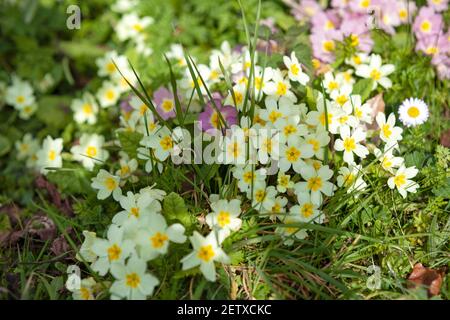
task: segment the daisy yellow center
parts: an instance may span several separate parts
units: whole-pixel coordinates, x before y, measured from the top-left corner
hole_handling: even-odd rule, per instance
[[[299,150],[295,147],[292,146],[286,150],[286,157],[289,162],[296,162],[300,156],[301,154],[300,150]]]
[[[162,106],[162,109],[166,112],[170,112],[173,108],[173,104],[172,100],[166,99],[162,102],[161,108]]]
[[[166,151],[172,149],[173,145],[173,142],[171,137],[169,136],[165,136],[160,140],[160,144],[164,151]]]
[[[245,183],[250,184],[252,180],[254,175],[252,175],[254,174],[250,171],[243,173],[243,179]]]
[[[84,300],[90,300],[91,296],[91,293],[89,289],[85,287],[81,287],[80,290],[80,295],[83,301]]]
[[[158,232],[150,238],[151,243],[153,248],[161,248],[169,238],[168,237],[167,235],[163,233]]]
[[[227,211],[220,211],[218,215],[217,219],[219,226],[223,228],[223,227],[227,226],[230,222],[230,213]]]
[[[296,132],[297,132],[297,128],[294,125],[290,124],[288,125],[283,128],[284,135],[288,136]]]
[[[370,74],[370,77],[374,80],[376,81],[380,79],[381,78],[381,74],[379,70],[375,69],[373,69]]]
[[[56,158],[56,152],[54,150],[50,150],[48,153],[48,158],[50,161],[54,161]]]
[[[422,32],[429,32],[431,28],[431,25],[430,21],[426,20],[424,20],[421,24],[420,28]]]
[[[394,182],[397,187],[401,187],[406,184],[406,176],[404,174],[400,174],[394,177]]]
[[[323,42],[323,47],[324,51],[329,52],[331,52],[335,50],[335,45],[333,41],[331,40],[327,40]]]
[[[349,137],[344,139],[344,148],[346,152],[350,152],[354,150],[355,150],[356,146],[355,140],[352,138]]]
[[[362,62],[361,58],[359,57],[361,56],[356,55],[352,57],[353,62],[357,65],[361,64]]]
[[[19,95],[18,97],[17,95],[16,102],[19,103],[24,103],[25,101],[25,97],[21,95]]]
[[[282,113],[275,110],[273,111],[271,111],[268,117],[268,118],[272,123],[276,122],[276,120],[282,116]]]
[[[277,92],[276,90],[277,95],[282,96],[284,96],[287,92],[287,86],[286,84],[282,82],[278,82],[277,85]]]
[[[328,89],[330,90],[334,90],[338,88],[338,83],[335,81],[330,81],[328,85]]]
[[[203,245],[205,246],[201,246],[198,252],[197,257],[205,262],[209,262],[215,255],[212,245]]]
[[[106,188],[110,191],[112,191],[116,189],[117,187],[117,182],[114,178],[110,177],[109,177],[105,179],[104,184]]]
[[[255,200],[258,202],[262,202],[265,198],[266,195],[265,190],[257,190],[255,193]]]
[[[211,71],[210,75],[210,79],[213,80],[217,79],[219,76],[219,72],[216,70],[212,70],[214,71]]]
[[[83,105],[82,109],[83,113],[87,114],[91,114],[93,113],[93,109],[91,105],[87,103]]]
[[[97,148],[93,146],[88,146],[86,150],[86,154],[90,157],[95,157],[97,154]]]
[[[114,244],[108,248],[107,251],[109,261],[115,261],[119,259],[121,255],[122,251],[122,249],[116,244]]]
[[[297,64],[293,64],[290,66],[290,70],[293,75],[298,75],[300,70],[299,66]]]
[[[420,111],[419,108],[415,107],[416,106],[412,106],[410,107],[409,107],[407,112],[410,117],[412,118],[416,118],[420,115]]]
[[[307,185],[308,189],[312,191],[317,191],[322,188],[323,183],[322,182],[322,178],[320,177],[313,177],[309,179],[308,178]]]
[[[309,139],[307,142],[312,145],[314,152],[317,152],[319,150],[320,146],[319,141],[315,139]]]
[[[136,216],[134,217],[138,218],[140,213],[140,209],[137,207],[132,207],[130,211],[131,213],[131,215]]]
[[[392,132],[391,128],[389,124],[384,124],[381,129],[383,134],[386,138],[389,138],[391,136]]]
[[[138,274],[136,273],[131,273],[126,275],[126,280],[125,282],[127,286],[134,289],[138,287],[140,285],[141,281],[141,280]]]
[[[311,203],[307,203],[303,205],[301,209],[301,213],[303,217],[308,218],[313,215],[313,205]]]

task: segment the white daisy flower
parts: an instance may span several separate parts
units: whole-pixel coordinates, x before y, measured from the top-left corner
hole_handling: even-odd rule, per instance
[[[91,187],[98,190],[97,199],[102,200],[108,198],[112,193],[114,200],[119,201],[122,195],[122,191],[120,187],[120,177],[111,174],[104,169],[100,169],[96,177],[92,179]]]
[[[360,128],[355,129],[351,134],[349,126],[343,126],[340,130],[341,139],[336,139],[334,147],[336,151],[344,151],[343,158],[344,161],[349,164],[354,164],[354,158],[353,154],[356,154],[359,158],[364,159],[369,153],[366,147],[358,143],[366,139],[366,133]]]
[[[396,121],[395,116],[392,112],[389,116],[387,120],[385,114],[381,112],[379,112],[376,117],[376,121],[380,129],[380,138],[385,142],[390,144],[402,139],[402,135],[403,129],[399,127],[395,127],[395,123]]]
[[[113,263],[123,263],[126,258],[134,251],[134,243],[130,240],[123,238],[123,229],[113,224],[111,224],[107,232],[107,239],[95,238],[92,245],[92,250],[94,254],[98,256],[98,258],[91,266],[94,271],[98,272],[100,276],[104,276],[111,267]]]
[[[399,119],[405,126],[409,127],[413,126],[414,127],[418,125],[422,124],[426,122],[429,116],[429,112],[428,107],[424,101],[417,98],[411,98],[403,101],[399,109]]]
[[[242,224],[242,220],[238,217],[241,212],[240,204],[240,200],[234,199],[229,201],[222,199],[215,202],[211,203],[212,212],[206,216],[205,220],[209,227],[215,232],[217,232],[217,238],[219,243],[222,243],[225,238],[229,236],[233,232],[239,230]]]
[[[230,263],[230,260],[219,245],[214,232],[211,232],[208,236],[204,237],[196,231],[194,231],[193,235],[189,238],[193,247],[193,251],[189,254],[181,259],[182,265],[182,269],[186,270],[194,267],[200,265],[200,270],[208,281],[216,281],[216,271],[214,262],[217,261],[226,264]]]
[[[111,267],[111,273],[116,280],[112,285],[110,289],[111,297],[113,299],[120,299],[125,298],[129,300],[145,300],[148,296],[152,295],[155,287],[159,284],[159,280],[154,276],[147,272],[147,263],[135,256],[132,256],[127,262],[126,264],[122,263],[114,263]]]
[[[169,244],[170,241],[176,243],[184,243],[187,238],[184,234],[185,230],[184,226],[178,223],[168,226],[164,217],[160,213],[151,212],[151,213],[142,218],[140,222],[141,227],[137,233],[136,240],[138,247],[139,256],[146,261],[152,260],[159,255],[163,255],[167,253]]]
[[[415,177],[417,175],[418,171],[415,166],[407,168],[403,165],[396,171],[394,176],[388,179],[388,186],[392,189],[396,188],[402,196],[404,198],[406,198],[408,192],[415,193],[419,186],[417,183],[410,179]]]
[[[356,119],[361,122],[366,122],[364,123],[371,124],[372,122],[372,110],[369,104],[366,103],[362,104],[361,96],[359,95],[351,95],[350,99],[352,107],[353,107],[353,114]]]
[[[285,65],[288,70],[288,76],[291,81],[296,81],[303,85],[304,86],[307,84],[310,79],[308,75],[302,71],[301,65],[298,60],[295,54],[295,52],[292,52],[290,58],[286,56],[283,57],[283,61]]]
[[[37,165],[40,169],[41,173],[45,174],[48,172],[47,167],[56,168],[62,168],[62,161],[61,152],[63,148],[63,139],[61,138],[54,139],[50,136],[47,136],[43,143],[42,147],[37,153]]]
[[[96,134],[82,134],[79,141],[79,145],[73,146],[70,151],[73,155],[74,160],[81,162],[86,169],[91,170],[94,168],[95,164],[100,164],[108,159],[109,155],[109,152],[103,149],[103,147],[105,140],[103,136]]]

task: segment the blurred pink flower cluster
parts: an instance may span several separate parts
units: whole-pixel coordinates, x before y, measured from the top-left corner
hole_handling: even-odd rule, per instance
[[[336,41],[341,41],[348,37],[350,45],[355,47],[357,51],[369,53],[373,45],[370,31],[375,28],[380,29],[391,35],[395,34],[395,28],[403,24],[412,24],[417,41],[416,50],[433,56],[432,62],[437,68],[440,78],[449,78],[450,74],[449,45],[450,45],[449,30],[445,34],[442,16],[440,12],[448,10],[448,0],[428,0],[428,7],[421,7],[414,20],[413,17],[418,10],[414,1],[400,0],[331,0],[330,8],[321,7],[320,1],[312,0],[283,0],[290,8],[295,18],[303,23],[311,23],[311,33],[310,37],[313,49],[314,58],[329,64],[335,60]]]

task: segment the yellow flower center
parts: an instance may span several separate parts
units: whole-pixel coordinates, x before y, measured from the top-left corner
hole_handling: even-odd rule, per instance
[[[320,177],[312,177],[307,181],[307,185],[308,189],[313,191],[317,191],[322,188],[323,183],[322,182],[322,178]]]
[[[290,70],[293,75],[298,75],[300,70],[299,66],[297,64],[293,64],[290,66]]]
[[[392,166],[392,162],[389,157],[385,156],[384,156],[382,160],[382,166],[385,168],[390,168]]]
[[[352,57],[353,64],[354,63],[357,65],[361,64],[362,62],[361,58],[359,57],[361,56],[356,55]]]
[[[21,103],[20,104],[25,102],[25,97],[21,95],[19,96],[17,96],[16,101],[17,103]]]
[[[250,171],[248,171],[243,174],[243,179],[245,183],[250,184],[254,176],[252,172]]]
[[[117,244],[113,244],[111,247],[109,247],[107,251],[108,255],[109,261],[114,261],[119,259],[121,255],[122,251],[122,250]]]
[[[282,82],[278,82],[277,85],[277,92],[276,90],[277,95],[282,96],[284,96],[287,92],[287,86],[286,84]]]
[[[292,146],[293,147],[288,148],[285,153],[286,155],[287,160],[290,162],[296,162],[300,156],[301,154],[300,150]]]
[[[255,77],[255,86],[257,90],[261,90],[262,87],[264,87],[264,84],[261,77]]]
[[[328,85],[328,89],[330,90],[334,90],[338,88],[339,87],[337,82],[335,81],[330,81]]]
[[[360,41],[359,43],[359,39],[357,35],[351,34],[350,37],[351,42],[351,46],[355,47],[359,45]]]
[[[134,24],[133,27],[134,30],[138,32],[141,32],[143,30],[143,26],[140,24]]]
[[[317,59],[312,59],[312,64],[314,68],[314,69],[318,69],[321,65],[320,61]]]
[[[325,29],[327,30],[331,30],[335,28],[335,26],[333,22],[329,20],[327,20],[327,22],[325,24]]]
[[[327,40],[323,42],[323,47],[324,51],[329,52],[331,52],[335,50],[335,45],[333,41],[331,40]]]
[[[83,105],[82,109],[83,113],[87,114],[91,114],[93,113],[93,109],[91,105],[87,103]]]
[[[413,106],[409,107],[407,112],[410,117],[412,118],[416,118],[420,115],[420,111],[417,107]]]
[[[255,193],[255,198],[257,202],[262,202],[265,198],[266,194],[265,190],[257,190]]]
[[[389,124],[384,124],[381,129],[383,134],[386,138],[389,138],[390,137],[392,133],[391,128]]]
[[[349,137],[344,139],[344,147],[345,151],[350,152],[354,150],[355,150],[356,146],[355,140],[352,138]]]
[[[80,290],[80,295],[82,300],[90,300],[91,298],[91,292],[88,288],[84,287],[81,287]]]
[[[355,116],[359,119],[362,118],[363,114],[361,109],[356,107],[354,111]]]
[[[241,104],[243,100],[243,94],[239,92],[234,92],[235,101],[237,105]]]
[[[219,226],[223,228],[224,227],[230,223],[230,213],[227,211],[220,211],[218,215],[217,219]]]
[[[364,0],[360,1],[360,7],[363,8],[368,8],[370,5],[371,1],[369,0]]]
[[[165,151],[169,150],[173,148],[173,142],[171,137],[169,136],[165,136],[160,140],[160,144],[164,151]]]
[[[136,288],[140,285],[141,281],[141,280],[137,273],[131,273],[126,275],[126,285],[131,288],[135,289]]]
[[[288,136],[296,132],[297,132],[297,128],[294,125],[290,124],[288,125],[283,128],[284,135]]]
[[[379,70],[375,69],[373,69],[370,74],[370,77],[374,80],[376,81],[380,79],[381,78],[381,74]]]
[[[336,98],[336,102],[341,106],[342,106],[348,101],[348,97],[344,95],[341,95]]]
[[[431,55],[435,55],[439,53],[439,48],[435,46],[431,46],[426,49],[426,54]]]
[[[290,181],[290,177],[286,175],[284,175],[280,177],[278,181],[280,183],[278,184],[284,187],[287,187]]]
[[[399,12],[399,17],[403,20],[405,20],[407,18],[408,14],[407,10],[405,9],[401,9]]]
[[[212,247],[212,245],[206,245],[201,247],[200,246],[197,257],[205,262],[209,262],[215,255],[215,253]]]
[[[317,152],[319,150],[320,146],[320,144],[318,140],[314,139],[309,139],[307,142],[312,145],[314,152]]]
[[[167,235],[163,233],[157,232],[155,235],[150,238],[152,245],[153,248],[161,248],[169,238],[168,237]]]
[[[313,214],[313,205],[311,203],[307,203],[303,205],[301,209],[301,213],[303,217],[308,218]]]
[[[239,144],[236,142],[232,143],[228,148],[229,153],[231,153],[235,159],[236,158],[237,158],[240,152],[239,151]]]
[[[130,211],[131,215],[136,216],[134,217],[138,218],[140,213],[140,209],[137,207],[132,207]]]
[[[22,143],[20,146],[20,150],[23,152],[27,152],[29,149],[29,145],[25,143]]]
[[[121,175],[125,175],[130,173],[130,167],[127,165],[122,165],[120,171]]]
[[[116,189],[117,187],[117,181],[113,178],[111,177],[107,177],[104,182],[105,187],[110,191],[112,191]]]
[[[56,152],[54,150],[50,150],[48,154],[48,157],[50,161],[54,161],[56,158]]]
[[[323,126],[327,125],[326,124],[326,120],[325,113],[324,111],[322,114],[321,112],[320,119],[319,117],[320,122],[322,125]],[[328,113],[328,124],[331,124],[332,122],[332,114]]]
[[[210,121],[211,125],[215,128],[219,128],[219,116],[217,112],[214,112],[211,116]]]
[[[354,175],[351,173],[350,173],[344,176],[344,184],[347,188],[348,187],[352,184],[354,179]]]
[[[276,120],[282,116],[282,113],[279,112],[275,110],[273,111],[271,111],[271,112],[268,117],[268,118],[272,123],[276,122]]]
[[[90,157],[95,157],[97,154],[97,148],[93,146],[88,146],[86,150],[86,154]]]
[[[406,184],[406,176],[403,174],[401,174],[394,177],[394,182],[397,187],[400,187]]]
[[[429,32],[431,28],[431,22],[427,20],[424,20],[421,24],[420,28],[422,32]]]
[[[142,117],[146,112],[147,110],[147,106],[144,104],[142,104],[139,108],[139,113]]]
[[[166,112],[170,112],[173,108],[173,101],[168,99],[164,99],[164,101],[163,101],[161,106],[164,111]]]
[[[115,96],[115,92],[111,89],[110,89],[106,91],[105,95],[106,99],[110,100],[114,100]]]

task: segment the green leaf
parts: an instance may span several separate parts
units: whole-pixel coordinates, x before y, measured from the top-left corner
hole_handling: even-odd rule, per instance
[[[419,169],[421,169],[423,166],[426,157],[425,153],[418,151],[414,151],[405,155],[405,166],[408,167],[415,166]]]
[[[0,135],[0,157],[6,154],[10,151],[11,147],[11,143],[8,138],[2,135]]]
[[[66,127],[71,120],[71,113],[67,112],[69,106],[71,102],[71,97],[65,96],[42,96],[39,101],[39,106],[36,115],[39,120],[48,126],[54,128],[58,129],[62,129]]]
[[[122,150],[127,153],[130,158],[137,158],[137,149],[139,146],[140,141],[142,140],[143,136],[141,133],[137,132],[127,132],[123,131],[125,132],[120,132],[118,133],[118,137],[122,147]]]
[[[362,79],[358,81],[357,81],[353,88],[353,94],[362,96],[361,97],[362,101],[365,101],[369,96],[372,91],[373,85],[373,80],[371,79]]]
[[[168,220],[177,220],[187,227],[190,227],[192,224],[191,217],[188,211],[183,198],[176,193],[173,192],[164,198],[163,205],[163,210],[164,214]]]

